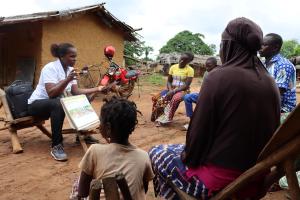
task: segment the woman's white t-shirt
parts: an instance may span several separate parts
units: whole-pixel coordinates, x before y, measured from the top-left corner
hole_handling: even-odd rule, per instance
[[[57,60],[49,63],[45,65],[41,71],[39,82],[36,88],[29,99],[28,100],[28,104],[32,103],[36,100],[45,99],[49,99],[45,86],[46,83],[53,83],[55,84],[65,79],[73,69],[73,67],[68,67],[66,75],[62,65],[61,64],[60,60],[59,59]],[[65,89],[65,91],[71,92],[71,87],[73,84],[77,84],[77,80],[73,80],[72,82],[71,80]]]

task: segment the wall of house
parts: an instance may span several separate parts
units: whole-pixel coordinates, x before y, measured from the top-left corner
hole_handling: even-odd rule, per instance
[[[85,65],[98,64],[105,61],[103,50],[106,45],[113,45],[116,49],[116,53],[114,59],[115,62],[122,65],[123,61],[124,38],[122,32],[114,28],[111,28],[104,24],[99,17],[93,14],[85,14],[68,20],[50,21],[45,21],[43,24],[42,51],[42,58],[41,67],[54,59],[50,52],[50,48],[51,44],[56,43],[68,42],[73,44],[77,49],[78,56],[77,58],[76,67],[81,68]],[[94,77],[99,73],[93,73],[93,79],[95,80],[98,78]],[[107,64],[103,66],[107,66]]]
[[[27,59],[33,59],[36,66],[39,66],[41,62],[40,58],[41,48],[41,23],[24,23],[22,24],[18,24],[0,27],[0,32],[2,36],[2,42],[0,43],[1,53],[1,63],[0,61],[1,75],[5,78],[1,78],[0,84],[5,86],[10,84],[11,82],[15,80],[17,73],[27,72],[27,69],[22,69],[23,66],[17,70],[17,64],[24,63],[23,61]]]

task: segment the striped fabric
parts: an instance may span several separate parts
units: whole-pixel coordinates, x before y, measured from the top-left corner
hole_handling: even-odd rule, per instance
[[[166,182],[168,176],[170,181],[180,189],[186,193],[197,198],[200,198],[204,200],[208,199],[208,191],[200,180],[195,177],[188,179],[185,175],[187,168],[182,162],[180,156],[184,148],[184,144],[174,144],[170,145],[162,145],[154,146],[149,152],[155,176],[153,181],[154,185],[155,194],[160,196],[166,199],[179,200],[179,198],[177,195]]]
[[[182,91],[180,91],[173,95],[171,99],[164,109],[164,113],[159,117],[156,120],[156,122],[158,122],[162,124],[166,124],[171,122],[177,109],[179,106],[179,105],[183,99],[183,97],[186,93]],[[167,92],[169,91],[165,90],[161,92]]]

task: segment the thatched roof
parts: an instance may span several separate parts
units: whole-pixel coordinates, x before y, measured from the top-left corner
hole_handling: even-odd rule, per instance
[[[181,55],[180,53],[171,53],[165,54],[167,53],[163,53],[158,55],[157,60],[158,60],[160,64],[171,64],[178,63]],[[194,55],[194,59],[191,63],[191,65],[204,65],[207,59],[208,58],[212,56],[210,55]],[[218,57],[216,57],[218,62],[219,65],[220,63],[220,58]]]
[[[125,35],[125,39],[129,41],[136,41],[137,39],[132,32],[136,32],[132,27],[121,21],[114,16],[107,10],[106,10],[104,6],[105,3],[99,4],[88,6],[73,9],[56,11],[44,12],[22,15],[7,17],[0,17],[0,27],[6,25],[22,23],[29,22],[43,21],[50,20],[67,20],[72,18],[72,17],[88,13],[95,13],[101,19],[103,23],[110,27],[114,27],[122,31]]]

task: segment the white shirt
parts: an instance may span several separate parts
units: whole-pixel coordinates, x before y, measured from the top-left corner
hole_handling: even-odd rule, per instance
[[[36,88],[29,99],[28,100],[28,104],[32,104],[35,100],[44,99],[49,99],[49,97],[45,87],[46,82],[47,83],[52,83],[56,84],[61,81],[65,79],[73,69],[73,67],[68,67],[67,71],[67,75],[66,75],[62,65],[61,64],[61,63],[59,59],[57,60],[49,63],[44,66],[41,72],[40,79],[39,77],[39,82]],[[77,84],[77,80],[72,80],[74,81],[70,81],[65,90],[66,91],[70,92],[73,84]]]

